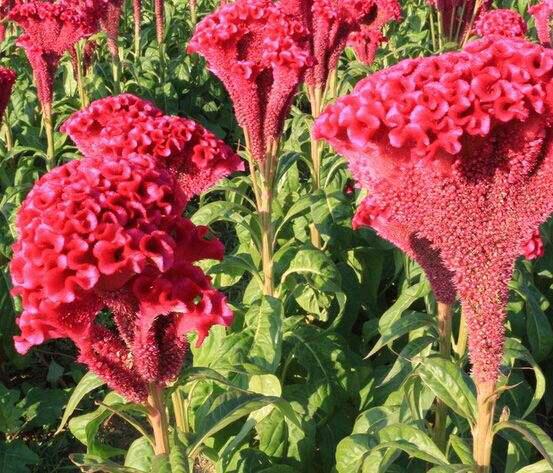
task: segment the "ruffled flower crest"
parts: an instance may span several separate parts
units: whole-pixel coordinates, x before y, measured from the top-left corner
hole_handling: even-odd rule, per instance
[[[457,292],[467,316],[470,334],[470,351],[474,374],[479,381],[495,381],[498,375],[504,336],[503,324],[510,280],[515,262],[540,226],[553,211],[553,146],[551,126],[553,115],[553,52],[520,39],[503,39],[496,36],[471,43],[462,52],[406,61],[370,76],[358,84],[353,93],[330,105],[317,122],[315,133],[348,158],[350,168],[359,185],[371,194],[360,207],[354,221],[357,226],[370,226],[416,259],[426,271],[438,300],[451,304]]]
[[[207,61],[209,69],[222,81],[231,97],[238,121],[248,135],[251,150],[255,159],[262,161],[271,145],[280,135],[293,98],[302,79],[306,68],[311,61],[306,41],[306,32],[301,23],[286,11],[280,3],[269,0],[239,0],[234,3],[222,6],[199,22],[188,46],[188,52],[201,54]]]
[[[521,15],[516,11],[509,9],[494,9],[496,10],[484,11],[475,22],[474,29],[478,36],[483,37],[490,35],[496,35],[508,38],[523,38],[526,34],[527,30],[527,26]]]
[[[210,280],[195,263],[203,259],[222,259],[224,247],[218,240],[207,238],[208,230],[181,217],[190,195],[190,187],[181,187],[181,177],[189,170],[184,161],[192,161],[195,147],[205,146],[207,154],[226,149],[214,136],[205,145],[200,138],[192,148],[182,147],[182,153],[171,162],[152,148],[135,149],[103,155],[91,152],[96,141],[98,148],[107,147],[109,139],[96,128],[98,115],[107,120],[111,109],[115,120],[125,121],[121,103],[134,103],[136,109],[129,106],[126,118],[139,108],[160,119],[164,116],[150,104],[132,96],[107,98],[71,118],[66,126],[70,130],[77,123],[89,122],[89,141],[81,134],[76,140],[86,157],[55,169],[38,180],[19,210],[16,223],[18,235],[10,268],[15,294],[22,298],[23,311],[17,321],[22,334],[14,338],[17,350],[23,354],[33,346],[55,338],[70,338],[79,348],[79,360],[107,381],[110,386],[133,401],[145,402],[149,383],[164,384],[178,375],[187,349],[185,334],[196,330],[200,344],[213,324],[230,325],[233,316],[224,296],[213,287]],[[149,141],[146,130],[142,129],[133,136],[133,129],[118,128],[122,133]],[[232,157],[214,156],[212,162]],[[196,124],[195,133],[202,135],[201,127]],[[232,172],[230,166],[221,175]],[[199,187],[214,183],[205,181]],[[148,132],[156,133],[152,126]]]

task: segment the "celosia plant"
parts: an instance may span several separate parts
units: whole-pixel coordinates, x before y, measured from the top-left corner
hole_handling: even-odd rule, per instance
[[[209,68],[224,84],[232,100],[236,116],[244,131],[247,149],[252,159],[250,168],[261,230],[262,247],[260,251],[264,278],[264,294],[273,295],[273,269],[272,204],[276,173],[278,148],[283,126],[294,96],[303,78],[305,70],[311,60],[306,39],[307,31],[282,3],[275,3],[271,0],[239,0],[234,3],[222,6],[198,24],[188,47],[188,51],[199,53],[206,58]]]
[[[12,90],[14,84],[16,79],[16,75],[14,71],[8,68],[0,67],[0,125],[2,124],[2,120],[10,98]]]
[[[367,26],[363,26],[360,31],[351,33],[348,40],[348,45],[352,47],[355,52],[358,60],[368,65],[372,64],[375,58],[377,51],[381,44],[385,42],[386,38],[380,30]]]
[[[316,123],[316,135],[329,141],[337,151],[349,158],[349,166],[359,185],[370,193],[358,211],[355,224],[371,226],[418,261],[427,273],[439,301],[450,304],[456,291],[468,322],[470,355],[479,392],[479,409],[483,413],[495,397],[494,391],[502,355],[508,287],[515,261],[522,254],[522,249],[553,210],[553,155],[550,134],[553,99],[553,52],[522,40],[493,37],[469,44],[463,52],[407,61],[377,73],[360,82],[352,93],[328,108]],[[490,426],[484,427],[485,419],[480,418],[474,430],[476,449],[485,447]],[[489,452],[475,450],[476,461],[487,464]]]
[[[72,51],[79,40],[95,33],[95,23],[86,10],[79,5],[63,0],[53,3],[36,0],[16,5],[10,12],[8,18],[17,23],[23,28],[24,32],[17,40],[17,44],[24,48],[28,59],[32,67],[39,100],[42,107],[48,146],[47,154],[48,160],[47,166],[52,167],[55,153],[54,148],[52,114],[53,89],[54,77],[63,54]]]
[[[526,259],[531,260],[537,259],[544,255],[544,244],[540,234],[539,230],[536,230],[530,239],[526,242],[524,242],[522,249],[522,253]]]
[[[489,35],[497,35],[510,38],[524,37],[526,33],[527,29],[526,23],[520,14],[513,10],[509,9],[494,9],[496,10],[486,11],[481,14],[475,23],[474,28],[478,36],[483,37]]]
[[[538,37],[542,45],[551,47],[551,32],[550,21],[553,16],[553,0],[543,0],[535,5],[531,6],[528,10],[530,14],[534,17],[537,31]]]
[[[222,6],[199,23],[188,46],[188,52],[198,53],[206,58],[210,70],[221,79],[232,99],[238,121],[249,136],[251,153],[256,160],[263,161],[272,144],[280,137],[284,121],[310,58],[306,40],[307,33],[299,22],[286,12],[281,5],[270,0],[239,0],[234,3]]]
[[[21,296],[23,311],[17,321],[21,334],[15,337],[16,349],[23,354],[33,346],[55,338],[69,338],[79,347],[79,360],[105,380],[108,385],[131,400],[144,403],[158,414],[151,416],[158,454],[166,450],[166,431],[160,424],[160,390],[180,372],[187,347],[186,334],[195,330],[200,344],[214,324],[230,325],[232,314],[223,295],[212,287],[210,280],[195,263],[203,259],[222,259],[224,247],[218,240],[207,238],[208,228],[196,226],[181,216],[191,195],[239,167],[240,162],[221,141],[192,121],[183,119],[182,126],[163,129],[164,116],[150,104],[130,95],[103,99],[72,117],[63,128],[73,137],[86,157],[58,167],[41,178],[30,192],[19,210],[16,222],[18,235],[10,268],[15,295]],[[113,122],[126,125],[100,131],[101,124],[109,122],[111,115]],[[132,146],[133,139],[140,141],[153,146]],[[118,151],[108,154],[109,142]],[[117,130],[119,142],[109,134]],[[129,146],[116,147],[123,142]]]
[[[187,199],[205,190],[230,173],[244,169],[243,162],[227,145],[210,132],[192,120],[174,116],[166,116],[151,103],[130,94],[123,94],[118,96],[98,100],[85,110],[76,113],[62,125],[62,131],[68,134],[86,157],[102,157],[124,158],[133,154],[153,156],[163,166],[168,168],[176,177]]]

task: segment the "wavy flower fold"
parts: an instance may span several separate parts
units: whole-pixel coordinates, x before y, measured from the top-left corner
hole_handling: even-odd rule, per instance
[[[150,103],[129,95],[102,99],[70,118],[64,127],[86,157],[58,167],[41,178],[30,192],[19,211],[16,224],[18,235],[10,268],[14,287],[13,293],[22,298],[23,312],[17,320],[22,335],[15,337],[16,347],[21,353],[50,339],[66,337],[72,339],[80,351],[79,360],[107,381],[110,386],[133,401],[145,401],[148,383],[164,384],[178,375],[187,349],[186,334],[196,330],[200,344],[213,324],[229,325],[233,317],[224,295],[213,288],[210,280],[195,263],[203,259],[222,259],[224,247],[218,240],[208,238],[208,229],[194,224],[181,216],[190,196],[241,167],[241,163],[222,142],[191,120],[165,116]],[[161,126],[165,121],[176,122],[174,130]]]

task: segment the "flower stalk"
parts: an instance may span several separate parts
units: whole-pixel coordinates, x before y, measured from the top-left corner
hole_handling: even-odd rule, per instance
[[[134,35],[134,52],[135,60],[137,60],[140,54],[141,34],[141,14],[142,4],[141,0],[133,0],[133,13]]]
[[[473,454],[476,465],[476,469],[477,473],[489,473],[491,465],[491,455],[493,439],[493,427],[495,406],[497,398],[497,394],[495,388],[495,382],[485,381],[487,382],[477,382],[477,415],[476,422],[472,429],[473,439]]]
[[[148,418],[153,429],[155,445],[154,449],[155,455],[161,455],[169,453],[169,444],[168,425],[164,399],[163,390],[160,386],[154,383],[151,383],[148,388],[149,391],[147,404]]]
[[[12,132],[9,122],[9,116],[8,111],[6,111],[3,122],[4,122],[4,135],[5,145],[8,152],[12,149],[13,149],[14,143]],[[0,120],[1,123],[3,121],[1,120]]]
[[[453,305],[438,302],[437,307],[437,312],[439,339],[439,347],[440,355],[445,359],[449,360],[451,355],[451,339],[452,325]],[[445,451],[447,444],[446,428],[447,418],[447,406],[442,400],[437,399],[436,405],[434,429],[434,439],[438,447],[443,451]]]
[[[46,163],[47,170],[51,170],[54,166],[55,155],[54,136],[53,124],[52,107],[53,106],[49,103],[42,104],[43,118],[44,125],[47,142]]]
[[[84,81],[83,66],[84,62],[84,42],[80,42],[75,45],[76,62],[75,60],[76,71],[75,72],[78,90],[81,108],[85,108],[89,105],[89,101],[88,96],[86,92]]]
[[[311,159],[312,165],[312,186],[314,193],[321,188],[321,169],[322,147],[320,142],[315,137],[312,130],[310,136]],[[322,87],[308,85],[307,88],[309,100],[310,100],[312,117],[315,121],[318,118],[322,110],[324,103],[324,92]],[[322,247],[322,243],[320,233],[314,223],[310,224],[311,239],[313,246],[320,249]]]

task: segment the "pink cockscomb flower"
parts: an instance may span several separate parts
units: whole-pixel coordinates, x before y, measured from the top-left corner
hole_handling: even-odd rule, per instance
[[[196,122],[185,118],[165,115],[151,103],[130,94],[123,94],[118,96],[98,100],[85,109],[76,113],[64,123],[61,130],[70,136],[85,156],[125,158],[133,154],[144,154],[152,156],[174,173],[187,199],[202,192],[233,172],[244,170],[244,165],[240,158],[221,140]]]
[[[8,18],[21,26],[25,32],[18,39],[17,44],[25,49],[26,54],[32,67],[39,98],[43,106],[50,107],[53,96],[53,86],[54,76],[63,54],[72,50],[75,44],[81,39],[94,33],[94,26],[89,17],[82,8],[67,1],[63,0],[55,3],[51,3],[43,1],[32,1],[16,5],[9,13]]]
[[[18,213],[17,222],[18,239],[13,248],[14,254],[10,267],[15,294],[22,298],[23,312],[17,322],[22,333],[15,340],[17,350],[23,354],[31,347],[55,338],[68,337],[80,348],[79,360],[107,381],[110,386],[134,401],[145,402],[148,383],[164,384],[179,373],[187,346],[185,334],[195,330],[201,342],[213,324],[228,325],[233,318],[224,296],[212,287],[210,280],[194,263],[205,258],[222,259],[224,246],[216,239],[206,239],[207,227],[197,227],[181,216],[186,199],[173,174],[151,156],[134,155],[125,159],[91,157],[71,162],[48,173],[35,184]],[[113,322],[104,322],[109,313]]]
[[[534,260],[542,257],[545,253],[543,240],[542,239],[539,230],[536,230],[528,241],[524,242],[522,248],[522,253],[525,258],[529,260]]]
[[[367,33],[369,28],[379,31],[387,22],[401,19],[401,9],[397,0],[356,0],[349,2],[334,0],[316,0],[312,1],[300,0],[281,0],[287,10],[302,19],[306,29],[310,31],[311,48],[314,60],[306,75],[306,81],[309,85],[324,89],[330,75],[336,68],[340,57],[349,39],[358,45],[361,39],[369,39]]]
[[[11,95],[12,89],[16,79],[16,75],[14,71],[8,68],[0,67],[0,125],[2,122],[3,117],[6,109]]]
[[[358,60],[368,65],[372,64],[375,58],[378,48],[387,40],[380,30],[370,27],[363,26],[360,31],[352,33],[349,37],[348,44],[354,50]]]
[[[475,23],[474,30],[478,36],[483,37],[490,35],[496,35],[508,38],[523,38],[527,31],[527,27],[525,21],[519,13],[510,9],[494,9],[496,10],[486,11],[481,14]]]
[[[533,16],[535,21],[538,37],[542,45],[551,47],[551,32],[550,21],[553,16],[553,0],[542,0],[542,1],[528,9],[529,13]]]
[[[255,159],[262,161],[275,140],[279,137],[293,98],[303,78],[304,72],[311,60],[306,41],[306,32],[301,23],[286,13],[282,6],[269,0],[239,0],[234,3],[222,6],[199,22],[188,46],[188,52],[201,54],[207,61],[209,69],[223,82],[232,100],[237,118],[249,138],[251,152]]]
[[[325,139],[340,153],[349,158],[349,166],[360,187],[369,190],[370,195],[359,208],[354,224],[372,226],[383,237],[393,242],[417,260],[425,270],[439,301],[450,305],[457,293],[467,318],[470,335],[469,347],[476,381],[484,383],[497,381],[503,346],[505,306],[508,298],[508,283],[520,251],[553,210],[553,145],[551,125],[553,117],[553,52],[524,40],[493,37],[470,43],[463,51],[439,56],[405,61],[375,74],[360,82],[352,93],[328,107],[316,124],[315,135]]]

